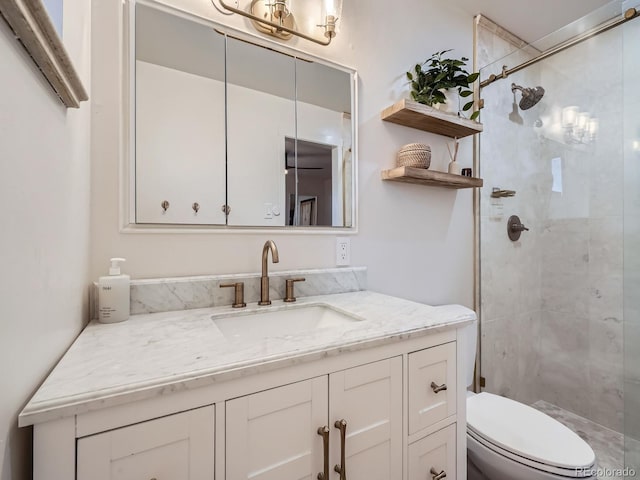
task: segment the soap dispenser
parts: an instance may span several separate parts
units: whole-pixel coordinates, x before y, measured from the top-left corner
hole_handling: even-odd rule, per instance
[[[98,282],[99,300],[99,322],[104,323],[115,323],[124,321],[129,318],[130,310],[130,277],[125,274],[121,274],[120,264],[126,260],[123,258],[110,258],[111,266],[109,270],[109,275],[100,277]]]

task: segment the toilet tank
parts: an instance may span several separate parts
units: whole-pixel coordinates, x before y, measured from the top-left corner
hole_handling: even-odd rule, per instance
[[[465,380],[467,387],[473,386],[474,376],[474,369],[477,350],[478,324],[476,320],[473,323],[462,328],[460,334],[458,346],[461,349],[463,360]]]

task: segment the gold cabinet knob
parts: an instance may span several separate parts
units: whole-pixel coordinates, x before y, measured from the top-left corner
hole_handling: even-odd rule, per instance
[[[434,393],[436,393],[436,394],[442,391],[446,391],[447,390],[447,386],[446,384],[438,385],[434,382],[431,382],[430,386]]]
[[[443,470],[439,472],[436,471],[435,468],[431,467],[430,472],[430,473],[432,476],[432,480],[441,480],[445,478],[447,476],[445,471]]]

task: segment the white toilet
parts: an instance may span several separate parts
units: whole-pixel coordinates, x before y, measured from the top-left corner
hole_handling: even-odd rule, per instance
[[[557,480],[571,478],[594,478],[595,455],[590,446],[575,433],[556,420],[541,412],[524,404],[493,394],[484,392],[479,394],[469,394],[467,398],[467,430],[468,480]],[[474,353],[473,358],[468,360],[472,371],[475,358],[476,324],[467,328],[468,351]],[[468,380],[472,380],[473,373],[469,373]]]

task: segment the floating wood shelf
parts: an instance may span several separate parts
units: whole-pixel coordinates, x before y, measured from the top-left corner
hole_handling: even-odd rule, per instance
[[[431,107],[412,101],[404,99],[398,102],[382,111],[381,116],[382,120],[421,130],[454,138],[455,137],[460,138],[482,132],[483,126],[478,122],[459,117],[457,115],[440,111]]]
[[[433,171],[427,169],[411,167],[399,167],[392,169],[382,171],[382,179],[384,180],[418,184],[423,185],[436,186],[453,189],[474,188],[483,186],[483,180],[480,178],[468,177],[441,172]]]

